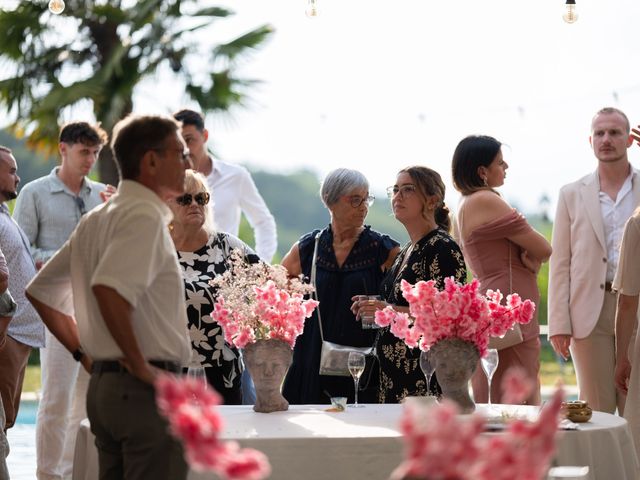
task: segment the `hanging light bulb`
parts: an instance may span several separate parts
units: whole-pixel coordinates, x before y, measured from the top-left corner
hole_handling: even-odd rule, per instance
[[[318,16],[319,14],[317,3],[317,0],[308,0],[307,6],[306,9],[306,15],[310,18],[314,18]]]
[[[65,7],[65,2],[62,0],[50,0],[48,4],[48,8],[51,13],[58,15],[62,13],[64,11]]]
[[[566,4],[565,6],[566,10],[563,16],[563,20],[568,23],[575,23],[578,19],[578,15],[576,11],[576,0],[566,0]]]

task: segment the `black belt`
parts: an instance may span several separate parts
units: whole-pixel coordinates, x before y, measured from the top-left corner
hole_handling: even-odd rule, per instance
[[[605,282],[605,286],[604,288],[606,292],[612,292],[612,282],[607,281]]]
[[[126,367],[116,360],[99,360],[92,363],[92,373],[128,373]],[[174,373],[179,373],[181,369],[178,363],[170,361],[150,360],[149,363],[157,368]]]

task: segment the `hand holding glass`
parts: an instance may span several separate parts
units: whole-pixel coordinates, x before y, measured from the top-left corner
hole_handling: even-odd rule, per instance
[[[375,316],[375,309],[368,312],[363,311],[359,314],[361,322],[362,329],[376,329],[380,327],[374,322]],[[381,300],[381,295],[359,295],[358,297],[359,301],[367,302],[367,306],[372,305],[377,301]]]
[[[431,378],[435,370],[435,365],[430,361],[429,356],[429,350],[421,352],[419,361],[420,367],[424,374],[426,379],[427,396],[431,396],[430,384]]]
[[[358,408],[364,406],[358,404],[358,400],[359,380],[365,368],[365,361],[366,359],[364,354],[360,352],[353,351],[349,353],[348,362],[348,367],[351,374],[354,380],[355,392],[355,401],[353,405],[349,405],[355,408]]]
[[[491,406],[491,388],[492,378],[498,366],[499,360],[499,355],[497,349],[488,349],[485,357],[481,358],[481,362],[482,368],[487,378],[488,382],[488,402]]]

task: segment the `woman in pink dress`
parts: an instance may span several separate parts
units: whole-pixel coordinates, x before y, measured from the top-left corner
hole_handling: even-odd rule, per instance
[[[499,290],[506,296],[513,292],[538,304],[537,273],[542,263],[547,261],[551,254],[551,247],[548,241],[528,224],[524,216],[511,207],[494,189],[504,184],[508,166],[503,157],[500,141],[488,136],[468,136],[459,143],[454,153],[452,163],[452,173],[455,188],[463,195],[457,217],[459,242],[469,268],[480,282],[483,290]],[[492,381],[491,401],[495,403],[502,403],[501,381],[504,371],[513,366],[520,366],[536,386],[525,403],[535,405],[540,403],[539,367],[540,342],[537,315],[527,324],[521,326],[523,342],[499,351],[499,364]],[[488,401],[488,384],[482,369],[478,367],[472,381],[475,402],[482,403]]]

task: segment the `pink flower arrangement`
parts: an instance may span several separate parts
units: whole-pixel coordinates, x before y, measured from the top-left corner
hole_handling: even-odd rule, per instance
[[[521,420],[514,420],[510,422],[504,435],[481,435],[484,429],[485,420],[483,415],[459,416],[457,405],[447,400],[429,408],[411,403],[405,404],[400,426],[405,442],[405,461],[391,474],[394,480],[410,478],[436,480],[541,480],[545,477],[555,449],[555,436],[557,431],[563,394],[561,390],[557,390],[552,399],[541,411],[537,420],[533,423]]]
[[[515,366],[508,369],[505,373],[502,379],[501,386],[504,393],[502,403],[509,404],[519,404],[529,397],[535,386],[533,381],[527,377],[525,370],[521,367]]]
[[[230,268],[222,275],[210,281],[217,289],[217,298],[212,316],[223,328],[226,341],[240,348],[261,339],[277,339],[285,341],[293,348],[297,337],[303,332],[305,319],[310,317],[318,302],[311,299],[304,300],[304,295],[311,292],[313,287],[295,278],[289,278],[286,269],[279,265],[269,265],[265,263],[248,264],[237,252],[232,252],[229,261]]]
[[[156,403],[161,414],[168,419],[172,434],[183,443],[187,463],[196,470],[201,471],[207,470],[216,472],[222,479],[247,480],[260,480],[269,476],[272,471],[267,458],[262,452],[252,449],[241,449],[237,442],[221,441],[219,437],[224,422],[216,409],[220,402],[220,396],[201,382],[187,377],[179,377],[162,373],[156,380]]]
[[[500,291],[488,290],[484,296],[479,293],[480,285],[477,279],[468,284],[459,284],[452,278],[446,278],[444,291],[437,290],[435,281],[420,281],[413,286],[404,280],[401,283],[402,292],[410,307],[410,316],[405,313],[399,313],[390,306],[376,313],[375,322],[382,327],[390,326],[391,333],[403,340],[410,347],[418,347],[422,350],[426,350],[442,339],[456,337],[475,344],[481,356],[485,356],[490,336],[502,336],[516,323],[524,324],[530,321],[535,311],[535,304],[529,300],[522,301],[516,292],[506,297],[506,304],[501,304],[503,297]]]

